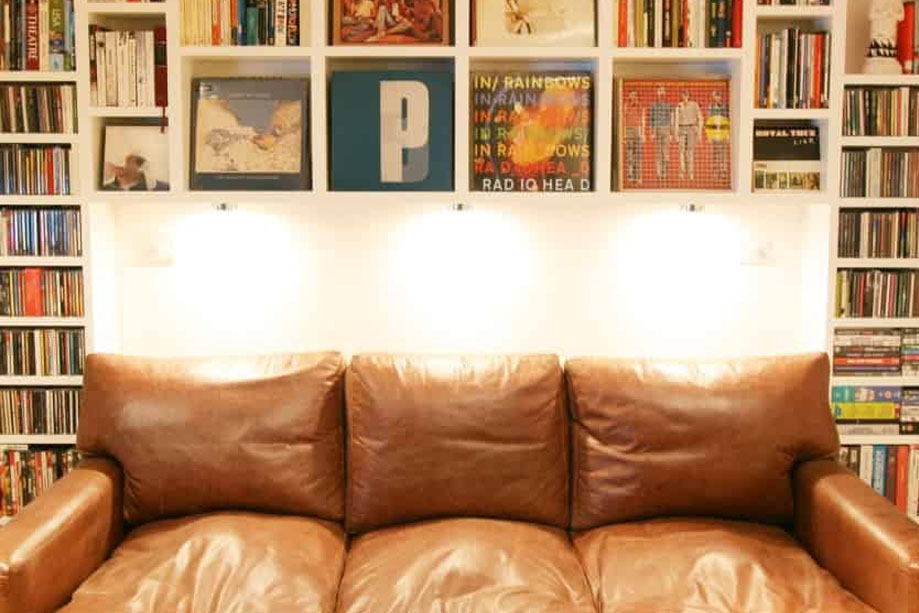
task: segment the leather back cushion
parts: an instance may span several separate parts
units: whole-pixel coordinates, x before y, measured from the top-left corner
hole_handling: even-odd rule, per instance
[[[573,460],[572,527],[577,530],[653,516],[707,515],[774,523],[790,522],[794,511],[790,473],[797,462],[835,454],[839,440],[828,406],[829,361],[825,355],[800,356],[699,363],[684,362],[578,359],[567,362],[566,375],[573,414]]]
[[[84,453],[114,456],[125,471],[125,518],[135,524],[172,516],[181,516],[223,509],[248,510],[305,515],[334,520],[343,518],[343,359],[337,353],[239,358],[160,360],[103,355],[89,355],[85,379],[85,396],[77,444]]]
[[[387,525],[431,518],[455,516],[484,516],[566,526],[568,519],[568,422],[563,396],[563,376],[557,356],[428,358],[397,356],[358,356],[353,359],[346,377],[348,427],[348,482],[346,522],[350,532],[361,532]]]

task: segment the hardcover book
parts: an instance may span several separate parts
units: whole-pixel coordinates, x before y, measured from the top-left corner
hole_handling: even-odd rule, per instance
[[[282,79],[220,78],[194,80],[192,107],[191,186],[192,190],[249,191],[293,191],[309,189],[311,184],[308,129],[309,79]]]
[[[618,143],[617,166],[618,187],[623,190],[730,190],[732,186],[732,140],[729,80],[663,80],[619,79],[616,99]]]
[[[453,113],[453,74],[449,71],[334,71],[331,78],[330,111],[331,157],[331,189],[341,191],[451,191],[453,187],[454,142]]]
[[[593,143],[592,133],[593,77],[590,72],[570,71],[485,73],[472,74],[472,164],[473,190],[480,191],[584,192],[593,190]]]
[[[331,0],[334,7],[333,20],[333,44],[407,44],[448,45],[450,38],[450,0]]]
[[[595,26],[595,0],[472,0],[474,13],[475,44],[482,46],[594,46],[596,41]]]
[[[786,126],[754,127],[754,192],[817,191],[821,189],[821,165],[819,128],[815,126]]]

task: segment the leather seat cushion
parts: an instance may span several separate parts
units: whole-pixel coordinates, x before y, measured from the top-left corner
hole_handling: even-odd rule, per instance
[[[130,534],[109,560],[80,587],[60,613],[330,613],[334,610],[337,589],[344,564],[346,542],[343,530],[335,524],[310,519],[241,513],[221,513],[148,524]]]
[[[875,611],[847,592],[825,571],[818,566],[808,554],[788,533],[777,527],[741,522],[704,519],[662,519],[603,527],[574,535],[574,544],[581,558],[601,613],[791,613],[867,613]]]
[[[595,613],[595,607],[581,566],[566,534],[558,529],[506,521],[483,519],[451,519],[391,528],[365,534],[354,541],[348,557],[339,597],[338,612],[346,613]]]

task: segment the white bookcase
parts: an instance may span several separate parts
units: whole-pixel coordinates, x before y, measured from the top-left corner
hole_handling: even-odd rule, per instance
[[[864,55],[868,40],[868,13],[871,0],[849,0],[837,3],[834,34],[839,42],[834,60],[842,54],[833,71],[835,79],[831,118],[834,124],[830,152],[838,167],[843,149],[851,147],[919,147],[919,137],[843,137],[843,97],[846,87],[865,86],[919,86],[919,75],[873,75],[861,74]],[[919,318],[900,319],[884,318],[857,319],[851,318],[837,319],[835,309],[835,281],[837,271],[841,269],[876,268],[919,269],[918,259],[839,258],[838,251],[839,212],[848,209],[919,209],[919,200],[907,198],[839,198],[833,201],[830,240],[829,300],[827,320],[828,324],[828,350],[832,356],[834,330],[838,328],[913,328],[919,326]],[[901,386],[910,387],[919,386],[919,377],[899,376],[895,377],[884,376],[880,377],[833,377],[832,382],[836,385]],[[842,436],[843,445],[919,445],[919,436],[899,435],[895,436]],[[838,175],[831,187],[837,194],[841,193]]]

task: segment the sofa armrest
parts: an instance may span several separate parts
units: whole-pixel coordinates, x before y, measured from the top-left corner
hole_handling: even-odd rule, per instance
[[[798,538],[821,565],[835,576],[845,588],[882,613],[919,613],[919,527],[904,515],[886,499],[880,496],[853,474],[833,460],[825,459],[802,463],[794,474],[795,502],[795,531]]]
[[[122,472],[120,466],[108,459],[92,458],[84,461],[73,471],[55,484],[39,498],[23,510],[18,518],[0,530],[0,613],[50,613],[66,603],[74,591],[106,558],[121,539],[123,527],[122,490]]]

